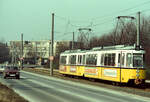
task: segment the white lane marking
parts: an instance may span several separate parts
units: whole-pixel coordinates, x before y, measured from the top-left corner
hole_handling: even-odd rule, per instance
[[[116,91],[111,89],[107,89],[103,87],[94,86],[86,84],[74,82],[73,81],[65,80],[53,77],[47,76],[42,75],[29,72],[23,71],[22,72],[24,73],[36,76],[44,78],[51,80],[57,81],[64,82],[71,85],[82,87],[90,89],[94,90],[93,89],[98,91],[102,91],[112,94],[119,95],[117,96],[130,97],[132,99],[137,99],[137,100],[149,102],[150,98],[141,96],[128,93],[121,91]]]
[[[38,81],[33,80],[29,79],[27,80],[30,81],[33,83],[38,84],[42,86],[51,88],[56,89],[59,91],[63,92],[64,93],[70,94],[70,95],[79,97],[84,99],[88,99],[87,98],[88,97],[90,96],[83,96],[83,94],[81,95],[77,95],[81,93],[77,92],[74,92],[74,95],[72,92],[65,90],[60,89],[62,88],[56,88],[56,87],[45,84]],[[112,96],[107,96],[102,94],[96,93],[91,92],[86,90],[82,90],[83,91],[86,93],[93,94],[96,96],[96,95],[100,97],[104,97],[108,99],[108,98],[111,99],[118,101],[125,102],[128,102],[124,100],[124,101],[122,99],[116,98]],[[73,87],[67,86],[67,87],[65,86],[62,86],[67,88],[68,87],[68,90],[70,88],[77,90],[79,88]],[[89,99],[88,100],[88,101],[91,100],[95,102],[96,102],[96,100],[92,100],[94,99],[94,97]],[[100,100],[97,99],[98,102]],[[81,90],[80,90],[80,91],[81,91]]]
[[[19,81],[20,80],[17,80],[15,81],[21,85],[23,85],[28,88],[34,89],[35,92],[40,93],[47,96],[52,97],[61,102],[68,102],[68,101],[64,99],[57,96],[53,95],[50,93],[46,92],[43,90],[35,88],[29,85]],[[21,96],[28,100],[32,102],[42,102],[39,100],[34,98],[34,100],[31,94],[31,96],[27,94],[23,94],[23,96]],[[18,91],[20,90],[14,89],[18,94],[22,95],[23,92]],[[45,102],[49,102],[49,100],[42,100]]]
[[[66,90],[60,89],[62,88],[57,88],[53,86],[48,85],[37,81],[28,79],[28,81],[30,81],[34,83],[44,87],[53,88],[53,89],[58,91],[59,92],[65,93],[70,95],[75,96],[82,99],[92,102],[100,102],[100,100],[95,99],[87,97],[88,96],[79,95],[75,93],[70,92]]]

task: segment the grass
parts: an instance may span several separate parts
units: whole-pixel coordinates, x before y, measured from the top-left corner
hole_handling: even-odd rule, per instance
[[[23,98],[17,94],[11,89],[4,85],[0,83],[0,102],[29,102],[27,101]]]

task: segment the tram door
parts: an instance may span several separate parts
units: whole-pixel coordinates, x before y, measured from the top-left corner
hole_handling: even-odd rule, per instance
[[[119,78],[121,84],[122,72],[122,68],[125,67],[125,53],[121,51],[118,56],[118,61],[120,69],[120,80]]]
[[[118,54],[118,67],[123,68],[121,67],[125,67],[125,53],[121,52]]]

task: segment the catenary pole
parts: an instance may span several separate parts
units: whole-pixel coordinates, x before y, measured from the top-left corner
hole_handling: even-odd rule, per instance
[[[23,69],[23,33],[21,33],[21,69]]]
[[[137,43],[136,44],[138,50],[140,47],[140,12],[138,12],[137,15]]]
[[[72,44],[72,51],[74,48],[74,33],[73,31],[73,35]]]
[[[51,49],[50,54],[50,75],[53,76],[53,61],[54,57],[53,54],[53,50],[54,36],[54,13],[52,13],[52,26],[51,39],[51,47],[50,51]]]

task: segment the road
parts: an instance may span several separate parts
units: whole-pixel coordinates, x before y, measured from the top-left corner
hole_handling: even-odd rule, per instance
[[[24,97],[26,99],[31,102],[149,102],[150,98],[143,97],[135,95],[124,93],[126,92],[120,92],[108,89],[90,85],[87,85],[75,82],[68,81],[52,77],[44,76],[27,72],[22,71],[21,74],[21,78],[20,80],[14,79],[3,79],[1,75],[0,82],[1,82],[8,85],[10,87],[14,90],[20,95]]]

